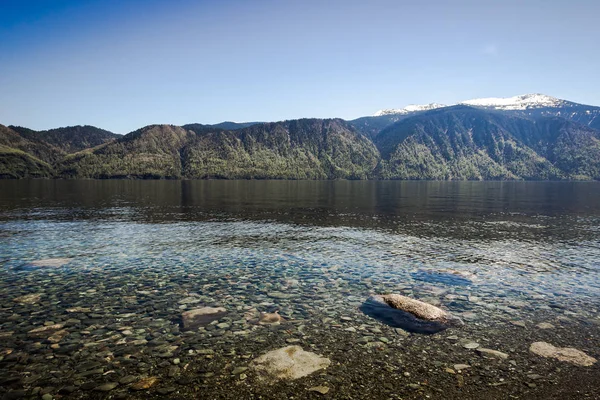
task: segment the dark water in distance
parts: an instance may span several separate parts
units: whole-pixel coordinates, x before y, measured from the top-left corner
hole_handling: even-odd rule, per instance
[[[541,217],[576,218],[592,218],[600,215],[600,184],[593,182],[435,182],[393,181],[114,181],[82,180],[78,181],[22,180],[0,182],[0,209],[3,218],[47,218],[56,219],[121,218],[129,220],[160,222],[187,220],[204,220],[216,217],[227,217],[274,220],[286,223],[382,227],[394,226],[403,221],[445,221],[524,219]]]

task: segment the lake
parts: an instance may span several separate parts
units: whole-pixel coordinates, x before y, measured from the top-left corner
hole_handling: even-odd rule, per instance
[[[598,363],[586,367],[531,352],[533,342],[546,342],[558,347],[573,347],[599,359],[600,350],[600,182],[224,181],[0,181],[0,322],[0,385],[8,396],[63,396],[67,398],[312,398],[433,399],[574,398],[600,398],[600,371]],[[365,315],[360,307],[371,294],[400,293],[446,309],[465,323],[431,335],[411,333]],[[302,378],[277,384],[262,382],[252,368],[252,361],[266,352],[294,344],[331,360],[328,367]],[[216,319],[191,329],[185,326],[181,314],[201,306],[225,309]],[[260,323],[263,313],[279,315],[278,323]]]

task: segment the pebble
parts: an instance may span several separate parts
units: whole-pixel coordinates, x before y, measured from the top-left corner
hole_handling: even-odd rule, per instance
[[[555,328],[555,326],[549,323],[543,322],[536,325],[536,327],[540,329],[551,329]]]
[[[317,392],[324,395],[325,394],[326,394],[329,392],[330,388],[326,386],[316,386],[308,389],[310,391]]]
[[[471,368],[471,366],[467,364],[457,364],[453,365],[454,370],[459,371],[469,368]]]
[[[110,382],[98,386],[93,389],[96,391],[100,391],[105,392],[110,391],[117,387],[120,384],[117,382]]]
[[[495,350],[483,348],[477,348],[476,350],[480,355],[485,356],[489,356],[501,359],[506,359],[510,356],[508,354]]]

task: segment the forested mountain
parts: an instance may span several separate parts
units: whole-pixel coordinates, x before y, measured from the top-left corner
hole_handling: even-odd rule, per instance
[[[382,157],[376,176],[386,179],[456,179],[460,180],[511,179],[600,179],[600,132],[583,125],[560,118],[524,118],[497,112],[491,112],[466,106],[456,106],[443,108],[405,119],[384,129],[374,139]]]
[[[303,119],[273,123],[258,124],[232,132],[200,125],[187,126],[194,129],[165,125],[149,126],[129,134],[114,142],[68,156],[58,165],[58,175],[67,177],[88,178],[162,178],[273,179],[366,179],[375,168],[379,159],[379,154],[372,142],[358,133],[345,121],[339,120]]]
[[[305,119],[266,123],[238,123],[171,125],[151,125],[122,136],[90,126],[79,126],[36,132],[25,128],[0,126],[0,178],[30,178],[34,177],[81,178],[222,179],[424,179],[447,180],[524,180],[600,179],[600,130],[596,129],[600,108],[565,101],[542,95],[525,95],[512,98],[475,99],[456,106],[433,104],[380,111],[376,116],[347,121],[339,119]]]
[[[35,142],[25,138],[6,126],[0,125],[0,178],[25,178],[52,177],[54,174],[52,163],[56,162],[60,157],[61,151],[49,145]]]
[[[14,126],[8,126],[14,131],[18,133],[23,137],[31,141],[47,143],[67,153],[77,152],[85,149],[97,146],[122,136],[105,130],[91,126],[85,126],[75,126],[59,128],[42,131],[36,131],[26,128]]]

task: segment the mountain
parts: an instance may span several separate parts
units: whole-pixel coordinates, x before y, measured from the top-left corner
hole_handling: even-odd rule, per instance
[[[58,166],[58,174],[65,177],[80,178],[186,178],[203,179],[207,178],[230,179],[366,179],[375,168],[379,159],[379,153],[371,141],[357,132],[351,125],[342,120],[301,119],[297,120],[258,124],[232,131],[196,124],[187,127],[192,129],[168,125],[152,125],[131,133],[113,142],[67,156]]]
[[[244,128],[261,123],[259,122],[246,122],[238,123],[229,121],[225,121],[220,123],[211,125],[212,126],[218,128],[220,128],[226,130],[235,130]]]
[[[387,109],[381,110],[374,114],[375,117],[386,115],[405,115],[421,111],[427,111],[435,109],[440,108],[446,107],[446,105],[435,103],[429,103],[431,104],[419,105],[409,105],[401,109]]]
[[[534,117],[550,116],[559,117],[583,124],[595,129],[600,129],[600,107],[585,105],[537,93],[504,98],[483,98],[468,100],[458,103],[458,105],[465,105],[490,110],[502,111],[514,115]],[[395,122],[422,111],[446,107],[442,104],[432,103],[424,106],[410,106],[400,109],[392,109],[380,110],[371,117],[363,117],[353,121],[358,129],[365,134],[372,136],[374,131],[381,130]],[[387,119],[382,119],[383,115]]]
[[[87,148],[94,147],[115,139],[121,136],[105,130],[91,126],[73,126],[41,131],[36,131],[26,128],[15,126],[8,127],[18,133],[24,138],[32,141],[45,143],[53,146],[67,153],[71,153],[83,150]]]
[[[181,126],[185,129],[192,129],[190,130],[199,129],[212,128],[216,128],[224,130],[236,130],[245,128],[254,125],[262,123],[260,122],[248,122],[238,123],[229,121],[225,121],[220,123],[214,124],[203,124],[195,123],[183,125]]]
[[[304,119],[265,123],[236,123],[172,125],[150,125],[123,136],[90,126],[68,127],[39,132],[20,127],[0,125],[0,178],[124,178],[147,179],[424,179],[447,180],[600,180],[600,107],[584,105],[539,94],[533,94],[504,98],[490,98],[469,100],[453,107],[434,103],[381,111],[375,115],[348,121],[338,119]]]
[[[380,177],[385,179],[494,180],[519,179],[600,179],[600,132],[584,125],[558,117],[543,117],[533,118],[476,108],[462,105],[435,110],[404,119],[388,127],[375,136],[374,141],[382,157],[376,173]]]
[[[505,98],[484,98],[468,100],[458,104],[468,105],[478,107],[489,108],[499,110],[522,110],[542,108],[558,108],[569,103],[569,102],[545,95],[541,94],[528,94]]]
[[[51,177],[54,173],[51,164],[59,159],[61,151],[49,145],[32,141],[22,137],[18,133],[6,126],[0,125],[0,178],[14,178]]]
[[[491,110],[499,110],[516,115],[535,117],[546,116],[560,117],[583,124],[595,129],[600,129],[600,107],[590,106],[564,100],[541,94],[529,94],[506,98],[490,98],[476,99],[462,102],[462,104],[474,106],[480,108]]]

